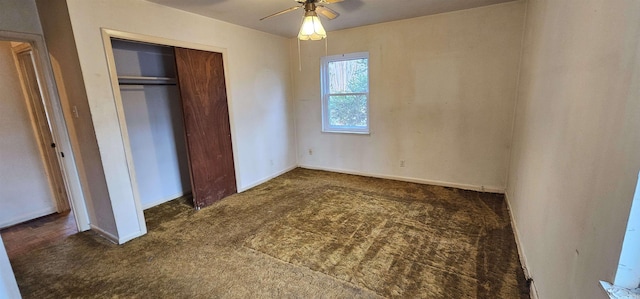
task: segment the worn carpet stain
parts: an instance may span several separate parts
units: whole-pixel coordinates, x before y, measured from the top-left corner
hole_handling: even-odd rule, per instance
[[[46,248],[20,256],[11,261],[24,298],[95,297],[211,298],[369,298],[391,297],[414,298],[529,298],[528,291],[519,259],[506,205],[502,195],[301,169],[296,169],[273,180],[196,212],[183,200],[176,200],[145,211],[149,234],[120,246],[112,244],[90,232],[75,235]]]

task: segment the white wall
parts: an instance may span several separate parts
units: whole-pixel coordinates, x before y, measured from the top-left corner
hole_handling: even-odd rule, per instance
[[[640,60],[638,49],[640,38],[640,1],[631,0],[529,0],[528,4],[523,58],[514,136],[513,153],[508,184],[508,197],[530,274],[541,298],[606,298],[597,280],[613,281],[640,166]]]
[[[7,298],[16,299],[21,297],[15,278],[12,268],[5,249],[3,243],[1,236],[0,237],[0,298]]]
[[[290,87],[289,56],[288,40],[283,38],[143,1],[117,0],[69,0],[68,6],[81,68],[107,185],[115,217],[119,240],[125,240],[139,234],[136,212],[114,100],[100,29],[105,28],[218,47],[227,49],[227,77],[232,129],[238,186],[241,190],[292,167],[296,166]]]
[[[184,134],[184,128],[179,91],[177,86],[141,85],[122,85],[121,91],[127,123],[127,127],[136,175],[136,180],[141,203],[144,209],[154,206],[181,196],[191,191],[191,185]]]
[[[2,94],[2,109],[0,109],[0,137],[0,176],[0,228],[4,227],[56,212],[56,208],[53,195],[49,183],[43,157],[40,150],[36,133],[28,106],[26,102],[12,53],[10,42],[0,42],[0,72],[2,76],[0,80],[0,94]]]
[[[0,30],[37,34],[42,34],[42,30],[40,22],[38,18],[35,0],[0,0]]]
[[[338,31],[328,33],[328,55],[367,51],[370,55],[369,63],[370,81],[370,135],[321,133],[321,105],[319,79],[319,60],[325,53],[325,42],[301,42],[302,72],[298,71],[297,55],[291,55],[294,83],[299,162],[302,166],[408,179],[467,188],[504,191],[509,155],[524,12],[524,1],[515,2]],[[296,40],[291,40],[292,52],[296,51]],[[405,160],[406,167],[400,167],[400,160]]]

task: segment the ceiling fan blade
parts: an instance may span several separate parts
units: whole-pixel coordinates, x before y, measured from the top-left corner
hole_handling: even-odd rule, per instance
[[[322,6],[320,6],[320,5],[316,7],[316,12],[321,15],[325,17],[330,20],[332,20],[336,18],[340,15],[339,13],[329,8]]]
[[[260,21],[283,14],[296,10],[304,6],[296,6],[284,10],[267,16],[260,19]]]

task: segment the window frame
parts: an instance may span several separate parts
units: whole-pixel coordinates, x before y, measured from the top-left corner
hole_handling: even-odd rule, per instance
[[[320,78],[322,121],[322,132],[333,133],[369,134],[370,134],[370,91],[369,52],[353,52],[355,53],[341,54],[321,57]],[[360,93],[330,93],[328,81],[328,67],[329,63],[358,59],[367,59],[367,91]],[[328,109],[330,96],[335,96],[338,95],[366,95],[366,114],[367,120],[366,127],[346,126],[332,126],[329,121],[329,113]]]

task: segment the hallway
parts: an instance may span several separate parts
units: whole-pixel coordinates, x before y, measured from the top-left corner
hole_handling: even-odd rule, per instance
[[[60,214],[56,213],[19,224],[0,230],[2,237],[9,259],[12,260],[16,257],[27,253],[36,249],[42,248],[54,243],[78,232],[72,212],[67,212]]]

